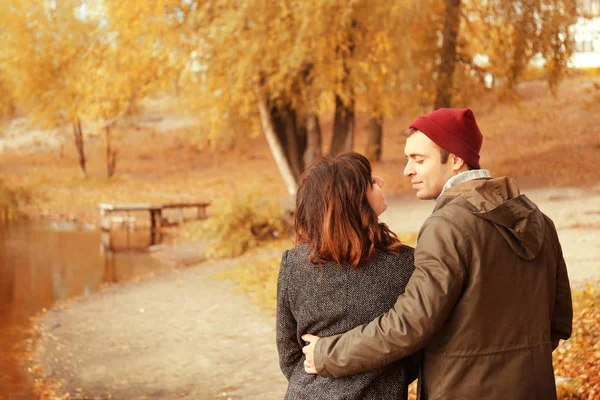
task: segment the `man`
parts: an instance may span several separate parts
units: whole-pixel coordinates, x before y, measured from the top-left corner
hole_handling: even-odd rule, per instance
[[[410,178],[419,199],[436,199],[436,207],[421,228],[415,252],[415,272],[393,308],[373,321],[340,335],[320,339],[311,335],[302,336],[309,344],[304,349],[306,371],[328,377],[339,377],[377,368],[423,349],[418,395],[422,399],[495,399],[510,400],[557,399],[552,362],[552,352],[561,340],[569,339],[572,327],[572,302],[567,272],[556,230],[552,222],[525,196],[520,194],[515,181],[508,177],[494,178],[478,164],[482,137],[471,109],[440,109],[414,120],[407,134],[405,153],[408,161],[403,174]]]

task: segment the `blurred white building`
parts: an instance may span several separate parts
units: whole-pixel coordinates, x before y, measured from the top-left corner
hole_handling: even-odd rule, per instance
[[[587,68],[600,67],[600,0],[579,0],[580,12],[584,15],[578,18],[577,23],[571,26],[571,31],[575,39],[575,49],[570,62],[570,67],[577,68]]]

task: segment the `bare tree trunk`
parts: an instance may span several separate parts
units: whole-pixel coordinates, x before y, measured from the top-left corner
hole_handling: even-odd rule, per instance
[[[287,189],[290,196],[295,197],[297,182],[285,156],[284,151],[277,137],[270,114],[259,84],[256,84],[254,89],[258,104],[259,111],[261,119],[261,124],[275,162],[284,181]]]
[[[181,93],[181,87],[180,83],[181,77],[183,70],[179,70],[175,75],[174,79],[174,83],[175,93],[176,97],[179,97]]]
[[[457,53],[456,49],[457,39],[460,23],[460,8],[461,0],[447,0],[446,5],[446,17],[444,25],[444,29],[443,42],[441,50],[440,65],[436,88],[436,97],[434,105],[434,109],[443,108],[448,108],[452,106],[453,78],[456,63]]]
[[[289,103],[278,107],[272,104],[267,104],[268,109],[273,128],[296,180],[298,180],[304,169],[304,163],[303,156],[306,149],[307,141],[306,123],[303,120],[299,125],[296,112]]]
[[[535,6],[532,4],[531,0],[528,1],[523,1],[520,5],[522,15],[521,13],[518,23],[519,28],[514,30],[513,37],[513,42],[514,46],[513,55],[511,62],[510,71],[508,79],[508,91],[512,93],[521,75],[527,66],[531,58],[526,54],[527,50],[527,42],[528,38],[534,37],[536,28],[535,19],[533,16]],[[532,51],[531,54],[536,53]]]
[[[336,95],[336,104],[332,139],[330,149],[331,154],[339,154],[337,153],[352,151],[353,146],[354,130],[355,121],[354,120],[354,105],[353,101],[350,105],[344,105],[340,97]]]
[[[124,114],[127,115],[132,115],[136,112],[135,111],[137,96],[137,90],[134,89],[130,95],[128,99],[126,110]]]
[[[330,149],[331,154],[337,154],[343,152],[352,151],[353,147],[354,131],[355,122],[354,109],[355,103],[354,98],[354,94],[351,89],[351,94],[347,105],[345,104],[340,96],[336,94],[335,101],[335,112],[332,139]],[[344,73],[341,79],[341,83],[343,87],[349,86],[348,79],[350,73],[350,69],[348,65],[347,60],[352,57],[355,45],[351,29],[348,34],[348,46],[344,48],[339,46],[336,52],[344,61],[343,68]],[[356,20],[352,20],[351,24],[352,28],[356,27]]]
[[[307,146],[306,150],[304,154],[304,163],[305,167],[309,166],[316,160],[321,156],[322,140],[322,134],[320,128],[318,116],[315,113],[309,112],[306,117],[307,141]]]
[[[370,117],[368,124],[368,139],[366,148],[365,153],[366,157],[371,161],[380,161],[382,152],[382,135],[383,131],[382,129],[383,119],[382,115],[377,117]]]
[[[86,166],[86,161],[84,149],[84,140],[81,127],[81,122],[78,116],[72,124],[74,133],[75,143],[79,158],[79,164],[82,175],[85,179],[87,177]]]
[[[306,117],[299,117],[298,120],[299,120],[298,124],[296,128],[298,158],[299,165],[298,172],[297,181],[308,165],[305,162],[305,156],[307,149],[308,141],[307,136],[308,138],[307,122]]]
[[[116,159],[117,151],[111,148],[110,126],[105,126],[106,148],[106,161],[107,175],[109,179],[114,175],[116,168]]]
[[[302,145],[303,138],[306,143],[306,132],[301,132],[297,125],[296,112],[290,105],[286,105],[281,111],[281,116],[283,124],[283,133],[285,136],[285,152],[287,156],[287,159],[297,182],[304,168],[303,161],[303,155],[305,146]],[[301,133],[304,133],[304,138],[300,137]]]
[[[306,131],[306,149],[303,156],[304,166],[307,168],[321,156],[322,142],[322,135],[320,127],[318,115],[315,111],[317,109],[316,102],[311,95],[309,89],[312,85],[312,64],[307,64],[303,71],[303,78],[305,89],[306,87],[304,100],[306,113],[305,117]]]
[[[525,39],[521,33],[515,33],[514,41],[515,45],[513,59],[510,67],[510,71],[508,79],[508,87],[509,91],[513,91],[522,72],[525,68],[529,60],[526,60],[524,55],[525,51]]]

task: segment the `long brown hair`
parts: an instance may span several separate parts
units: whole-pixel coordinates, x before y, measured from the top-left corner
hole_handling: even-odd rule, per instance
[[[320,264],[332,262],[340,266],[346,263],[357,269],[360,262],[372,256],[375,250],[397,252],[402,244],[395,234],[383,223],[378,223],[378,217],[369,204],[366,195],[367,191],[372,185],[372,172],[370,162],[363,156],[357,153],[343,153],[335,156],[327,155],[316,161],[301,176],[297,193],[294,223],[296,234],[296,245],[308,243],[312,246],[311,262]]]

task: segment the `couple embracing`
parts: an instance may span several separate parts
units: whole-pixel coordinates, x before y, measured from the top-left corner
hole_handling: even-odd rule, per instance
[[[301,178],[296,199],[295,224],[297,246],[283,254],[278,281],[277,316],[277,344],[281,368],[289,383],[285,399],[407,399],[407,385],[417,378],[419,399],[556,400],[556,391],[551,352],[572,334],[572,302],[566,267],[554,223],[530,200],[519,192],[516,182],[509,177],[493,178],[479,163],[482,136],[471,109],[440,109],[416,119],[405,132],[407,161],[404,171],[420,200],[435,200],[435,208],[420,230],[416,249],[403,245],[392,231],[377,218],[387,207],[382,191],[383,179],[373,175],[368,159],[356,153],[326,156],[314,163]]]

